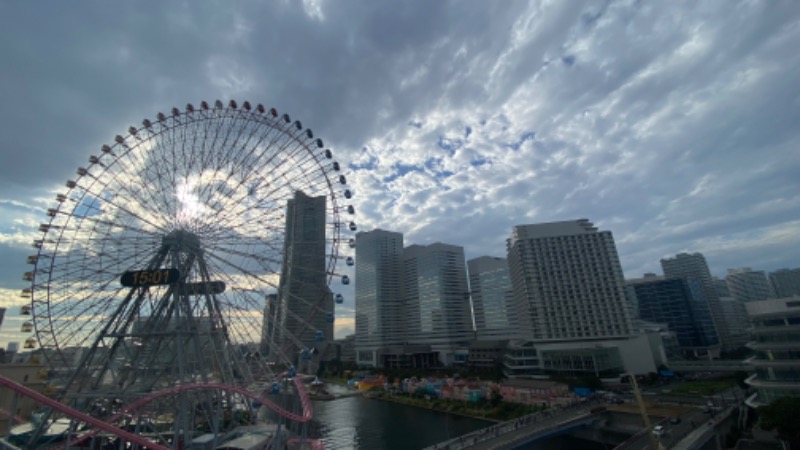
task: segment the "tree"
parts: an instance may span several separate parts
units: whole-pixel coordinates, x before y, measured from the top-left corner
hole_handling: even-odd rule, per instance
[[[780,439],[788,443],[790,448],[796,450],[800,450],[800,427],[797,426],[797,418],[800,417],[800,397],[783,397],[766,406],[759,407],[758,412],[760,419],[760,425],[763,430],[776,430]]]

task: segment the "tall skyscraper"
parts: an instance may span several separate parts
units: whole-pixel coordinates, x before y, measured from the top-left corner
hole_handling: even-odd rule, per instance
[[[333,296],[327,285],[325,232],[326,204],[324,196],[311,197],[298,190],[294,198],[289,200],[286,209],[286,223],[283,259],[275,309],[275,341],[283,348],[297,347],[288,337],[288,333],[300,340],[304,347],[310,348],[319,346],[315,338],[317,331],[322,331],[327,343],[333,340],[333,324],[328,321],[326,316],[334,310]]]
[[[380,366],[380,349],[390,346],[403,344],[406,336],[404,298],[403,300],[403,237],[401,233],[377,229],[369,232],[361,232],[356,235],[356,283],[355,292],[356,320],[356,334],[355,341],[356,361],[360,365]]]
[[[429,344],[433,350],[439,353],[440,361],[447,366],[455,361],[455,353],[458,348],[466,348],[473,335],[473,323],[467,281],[464,251],[462,247],[440,243],[436,243],[425,246],[415,245],[406,247],[403,252],[405,298],[406,304],[406,325],[409,344]]]
[[[665,276],[669,278],[678,278],[695,279],[699,281],[703,287],[703,290],[708,303],[721,344],[724,351],[735,349],[730,340],[730,334],[724,321],[722,310],[714,281],[705,258],[701,253],[680,253],[674,257],[661,259],[660,262]]]
[[[517,315],[513,303],[513,289],[506,259],[487,256],[484,256],[467,261],[476,334],[478,339],[509,339],[519,336],[519,328],[515,320]]]
[[[745,302],[765,300],[770,298],[774,298],[774,294],[767,278],[763,271],[754,271],[748,267],[736,269],[728,269],[728,274],[726,277],[726,281],[731,297],[741,302]]]
[[[627,284],[634,290],[638,304],[639,318],[650,322],[667,324],[670,331],[675,333],[681,352],[686,356],[710,358],[719,356],[720,346],[715,326],[700,281],[693,279],[651,277],[628,280]]]
[[[800,295],[800,268],[795,268],[793,269],[782,269],[769,273],[769,278],[774,291],[777,298],[782,298]]]
[[[605,338],[623,338],[632,335],[630,308],[626,296],[622,270],[611,231],[599,231],[586,218],[578,220],[515,226],[507,242],[508,258],[516,305],[521,313],[522,324],[529,338],[538,341],[579,340]]]

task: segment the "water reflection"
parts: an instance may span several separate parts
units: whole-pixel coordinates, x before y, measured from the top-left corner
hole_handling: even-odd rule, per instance
[[[418,449],[491,425],[490,422],[464,417],[450,415],[409,406],[378,400],[372,400],[358,396],[329,401],[314,401],[314,420],[311,426],[311,435],[321,437],[327,449],[411,450]],[[327,385],[326,389],[333,393],[349,391],[345,386]]]

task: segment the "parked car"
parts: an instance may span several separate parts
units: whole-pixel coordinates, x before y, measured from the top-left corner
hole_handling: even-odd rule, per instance
[[[681,418],[679,417],[671,417],[669,420],[670,424],[680,424],[681,422]]]
[[[656,425],[655,427],[654,425],[652,432],[655,436],[659,438],[663,436],[666,432],[665,428],[661,425]]]

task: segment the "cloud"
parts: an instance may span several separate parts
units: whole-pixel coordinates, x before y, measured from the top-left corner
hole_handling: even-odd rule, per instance
[[[0,279],[9,290],[25,287],[20,277],[37,228],[53,198],[99,148],[147,117],[205,99],[247,99],[290,114],[323,138],[347,172],[360,231],[378,227],[403,232],[408,244],[440,241],[464,246],[468,258],[488,254],[502,257],[512,225],[586,217],[614,233],[626,275],[659,270],[658,258],[682,251],[704,251],[717,275],[728,267],[751,266],[765,270],[798,266],[795,234],[800,216],[797,189],[800,103],[793,94],[800,72],[798,9],[792,2],[673,2],[654,4],[634,1],[461,3],[406,1],[396,4],[350,0],[248,3],[222,8],[216,2],[170,3],[146,9],[137,4],[47,5],[9,3],[0,16],[0,49],[6,60],[0,115],[3,139],[0,159]],[[337,314],[337,334],[352,327]],[[335,289],[348,293],[346,306],[352,307],[352,287]]]

